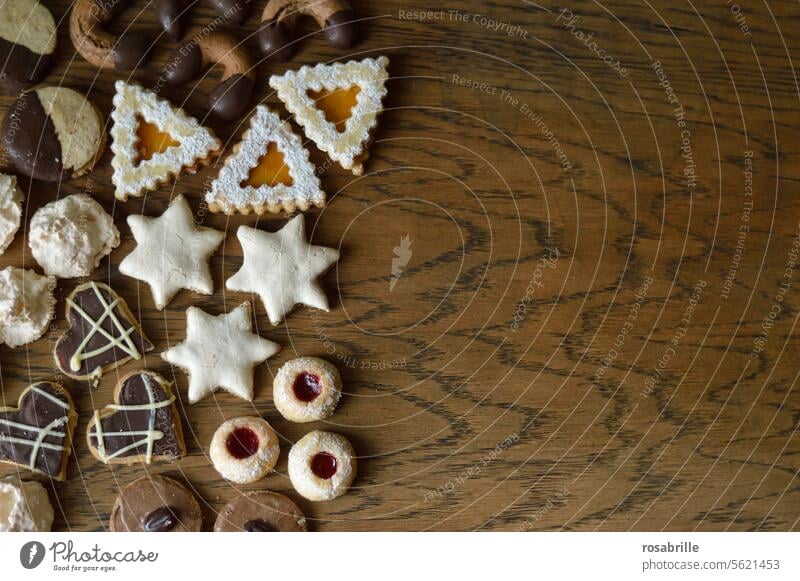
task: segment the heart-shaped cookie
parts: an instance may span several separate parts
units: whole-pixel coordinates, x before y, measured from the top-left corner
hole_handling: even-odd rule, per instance
[[[57,365],[65,374],[75,379],[98,379],[104,370],[123,364],[131,359],[141,359],[143,353],[152,350],[153,345],[145,336],[125,301],[108,286],[97,282],[90,282],[77,287],[67,298],[66,317],[69,323],[69,330],[57,340],[54,352]]]
[[[77,416],[71,396],[64,388],[57,384],[49,382],[40,382],[31,385],[20,395],[17,408],[0,408],[0,461],[26,467],[35,472],[41,473],[58,480],[65,480],[68,457],[71,451],[72,436],[77,420]]]
[[[185,447],[179,415],[170,383],[157,373],[147,370],[142,370],[128,374],[121,379],[115,391],[113,404],[95,412],[87,427],[87,440],[91,453],[99,460],[107,464],[130,464],[143,461],[148,465],[154,460],[175,460],[185,455]]]

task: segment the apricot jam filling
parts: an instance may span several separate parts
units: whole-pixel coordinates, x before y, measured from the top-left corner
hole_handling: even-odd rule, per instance
[[[278,150],[277,145],[273,142],[269,142],[266,153],[261,157],[256,165],[251,169],[247,178],[241,184],[242,187],[250,186],[256,188],[265,185],[273,187],[279,183],[289,186],[293,185],[293,180],[290,174],[288,166],[285,163],[283,154]]]
[[[307,90],[307,95],[314,100],[317,107],[324,113],[326,120],[336,126],[337,131],[341,133],[345,131],[346,123],[350,117],[353,109],[357,101],[357,96],[360,91],[360,87],[356,86],[347,88],[337,89],[333,91],[329,91],[324,88],[320,91]]]
[[[173,139],[171,135],[162,131],[155,125],[144,120],[143,118],[139,117],[137,126],[136,135],[137,139],[136,146],[138,156],[136,160],[137,163],[151,159],[156,153],[162,153],[171,147],[178,146],[179,142]]]

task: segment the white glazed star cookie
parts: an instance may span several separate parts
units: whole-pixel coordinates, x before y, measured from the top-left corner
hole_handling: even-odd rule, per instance
[[[8,248],[20,226],[22,212],[21,203],[23,199],[23,194],[17,186],[17,182],[15,176],[0,173],[0,256]]]
[[[71,278],[87,276],[98,266],[102,258],[112,252],[120,243],[120,234],[111,217],[98,202],[86,194],[76,194],[68,196],[45,205],[36,212],[31,220],[28,232],[28,242],[33,256],[46,274],[62,278]]]
[[[313,67],[305,66],[296,71],[290,71],[281,76],[272,76],[269,81],[270,86],[277,91],[278,97],[295,117],[296,122],[304,128],[306,136],[344,168],[352,171],[356,175],[363,174],[363,163],[368,156],[367,148],[377,124],[377,117],[382,111],[382,101],[387,92],[385,84],[388,79],[388,58],[382,56],[376,59],[368,58],[363,60],[329,64],[321,63]]]
[[[55,301],[53,295],[55,284],[55,278],[40,275],[33,271],[14,267],[8,267],[0,271],[0,344],[4,343],[13,348],[39,339],[44,333],[53,317]]]
[[[222,145],[211,130],[200,125],[198,121],[154,93],[143,88],[120,80],[115,83],[116,93],[113,100],[114,108],[111,115],[113,126],[111,131],[113,159],[112,164],[114,171],[112,180],[116,188],[115,196],[124,202],[130,196],[140,196],[146,191],[156,189],[158,185],[175,177],[184,171],[193,173],[200,167],[209,163],[221,151]]]
[[[171,301],[180,289],[189,289],[204,295],[213,294],[213,282],[207,261],[224,239],[223,233],[211,228],[197,226],[190,208],[185,198],[180,194],[172,202],[167,210],[160,217],[150,217],[130,215],[127,220],[138,245],[120,264],[119,269],[123,274],[148,283],[151,288],[156,308],[161,310]]]
[[[210,315],[195,307],[187,308],[187,340],[160,354],[164,360],[187,371],[189,375],[189,403],[194,404],[220,388],[250,402],[253,396],[253,367],[275,355],[281,346],[252,333],[251,309],[249,303],[245,302],[230,313],[217,316]]]
[[[299,137],[292,132],[288,124],[265,106],[259,104],[250,122],[250,126],[233,152],[226,160],[218,176],[211,184],[211,189],[205,197],[211,211],[231,214],[237,211],[246,214],[252,210],[259,214],[270,212],[306,210],[312,205],[322,207],[325,203],[325,195],[308,153]]]
[[[299,214],[277,232],[271,233],[240,225],[237,234],[244,252],[244,262],[240,270],[226,281],[226,288],[233,291],[258,293],[263,303],[271,323],[278,325],[297,303],[328,311],[329,305],[327,297],[317,279],[329,269],[339,258],[339,252],[335,249],[307,244],[304,217]]]

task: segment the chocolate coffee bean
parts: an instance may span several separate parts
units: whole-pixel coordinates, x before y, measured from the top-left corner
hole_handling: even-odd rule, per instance
[[[246,522],[243,527],[244,531],[249,532],[276,532],[276,529],[272,525],[261,519],[254,519]]]
[[[172,530],[177,524],[179,519],[174,508],[167,506],[163,506],[151,512],[145,517],[143,527],[145,532],[166,532]]]

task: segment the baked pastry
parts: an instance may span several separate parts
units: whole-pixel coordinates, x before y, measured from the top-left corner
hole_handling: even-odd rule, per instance
[[[213,293],[213,282],[207,261],[224,239],[224,234],[214,229],[196,225],[192,211],[183,195],[178,195],[171,203],[168,209],[159,217],[129,215],[127,220],[138,246],[119,264],[119,271],[128,276],[148,283],[151,288],[156,308],[161,310],[171,301],[180,289],[189,289],[199,294],[209,295]]]
[[[66,318],[70,327],[58,340],[53,351],[58,368],[73,379],[88,379],[96,382],[105,370],[121,365],[132,359],[138,360],[154,347],[141,330],[138,322],[123,299],[107,285],[97,282],[91,282],[78,286],[67,298]]]
[[[13,240],[21,224],[22,209],[21,204],[24,198],[22,193],[17,185],[17,180],[15,176],[0,173],[0,256],[4,253]]]
[[[291,421],[303,423],[319,420],[329,417],[334,411],[340,398],[342,390],[341,377],[336,367],[324,360],[313,357],[302,357],[288,361],[278,370],[273,383],[273,399],[276,407],[283,417]]]
[[[266,309],[270,322],[276,326],[298,303],[327,311],[329,307],[328,299],[318,280],[339,259],[339,252],[335,249],[312,245],[307,242],[303,215],[298,215],[285,224],[279,232],[271,233],[241,225],[236,233],[244,252],[244,261],[240,269],[226,281],[226,288],[233,291],[255,293],[259,295]]]
[[[84,194],[77,194],[68,196],[50,203],[40,208],[31,219],[28,231],[28,241],[33,257],[48,275],[63,278],[87,277],[98,266],[102,258],[111,253],[120,243],[120,234],[111,217],[93,198]]]
[[[0,344],[4,343],[13,348],[35,341],[43,335],[53,317],[55,301],[53,293],[56,284],[54,278],[40,275],[31,270],[8,267],[0,271]]]
[[[187,308],[187,340],[160,354],[164,360],[187,371],[189,375],[189,403],[194,404],[220,388],[250,402],[253,396],[253,368],[278,352],[281,346],[252,333],[251,307],[249,303],[245,302],[231,312],[214,317],[195,307]]]
[[[20,396],[16,408],[5,407],[0,409],[0,462],[15,464],[58,480],[66,479],[67,462],[72,448],[72,436],[77,420],[77,414],[70,394],[60,385],[49,382],[38,382],[27,387]]]
[[[387,92],[385,85],[388,78],[388,58],[382,56],[376,59],[368,58],[363,60],[329,64],[320,63],[313,67],[305,66],[296,71],[290,71],[280,76],[273,75],[268,82],[299,125],[303,127],[307,137],[344,168],[352,171],[353,175],[363,175],[363,163],[368,157],[367,149],[377,126],[377,118],[383,109],[382,101]]]
[[[291,482],[297,492],[306,499],[313,501],[322,501],[334,499],[342,495],[348,490],[356,475],[357,469],[357,460],[352,446],[348,440],[339,434],[323,431],[311,431],[292,447],[289,454],[288,471]]]
[[[224,422],[216,431],[212,440],[209,453],[213,466],[221,476],[227,480],[240,484],[252,483],[262,478],[272,471],[278,459],[280,451],[277,435],[268,422],[261,417],[239,417]]]
[[[44,86],[22,93],[9,108],[0,127],[0,138],[8,156],[20,173],[37,179],[56,182],[77,177],[89,172],[105,150],[106,138],[103,118],[88,98],[72,89],[62,86]]]
[[[117,199],[124,201],[130,196],[138,197],[185,172],[194,173],[201,167],[208,164],[220,152],[222,145],[211,130],[200,125],[197,120],[152,92],[138,85],[119,80],[115,85],[116,93],[113,100],[112,121],[113,182]]]
[[[0,14],[0,88],[0,92],[11,95],[16,94],[26,87],[41,82],[51,67],[57,39],[55,20],[47,7],[37,0],[4,0]]]
[[[127,374],[119,382],[114,394],[114,403],[95,412],[87,427],[87,440],[90,451],[94,457],[106,464],[132,464],[141,462],[148,464],[160,460],[176,460],[185,455],[185,447],[180,418],[170,383],[157,373],[146,369]]]
[[[278,115],[265,106],[259,105],[250,121],[250,126],[225,162],[205,198],[211,211],[232,214],[236,212],[262,214],[266,212],[276,213],[281,211],[292,212],[298,209],[305,210],[312,206],[323,207],[325,203],[325,193],[321,188],[319,179],[300,138],[292,132],[288,123],[281,121]]]
[[[299,507],[288,497],[274,492],[266,491],[256,491],[239,496],[227,504],[219,513],[214,526],[214,532],[303,532],[307,530],[307,524],[306,519]]]
[[[193,532],[200,531],[202,524],[202,510],[196,498],[185,486],[173,479],[159,475],[146,475],[134,481],[121,490],[115,501],[110,518],[110,531],[115,532]]]
[[[0,481],[0,532],[50,532],[54,516],[54,511],[46,489],[39,483],[35,481],[23,481],[16,477],[10,477]]]

